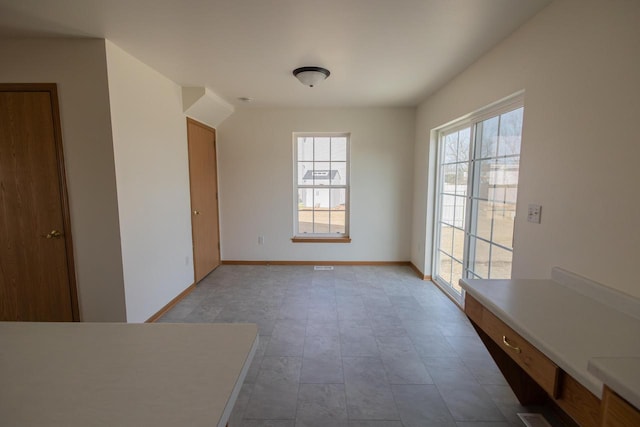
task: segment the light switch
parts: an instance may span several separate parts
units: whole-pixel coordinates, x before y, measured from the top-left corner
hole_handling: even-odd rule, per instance
[[[541,221],[541,205],[537,205],[531,204],[528,207],[528,222],[539,224]]]

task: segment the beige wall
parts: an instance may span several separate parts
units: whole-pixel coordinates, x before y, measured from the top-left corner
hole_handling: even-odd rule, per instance
[[[181,87],[130,55],[111,42],[106,41],[106,50],[118,200],[120,228],[125,285],[127,320],[131,322],[143,322],[193,283],[192,247],[186,118],[182,112]]]
[[[0,55],[2,62],[0,69],[0,81],[10,83],[31,83],[38,82],[57,83],[58,89],[67,181],[81,318],[85,321],[125,321],[125,313],[122,262],[120,247],[120,236],[109,110],[109,101],[104,40],[55,39],[51,40],[0,40]]]
[[[415,158],[412,260],[429,275],[432,243],[433,145],[429,135],[432,129],[525,88],[525,110],[520,179],[515,235],[513,277],[549,278],[551,267],[557,265],[632,295],[640,297],[640,285],[635,264],[640,256],[640,200],[638,193],[640,148],[637,125],[640,108],[640,57],[638,46],[640,39],[640,1],[557,0],[421,105],[418,110]],[[538,225],[526,222],[527,205],[542,204],[542,223]]]
[[[413,154],[413,145],[415,138],[415,109],[354,108],[350,109],[331,108],[327,109],[240,109],[218,127],[218,138],[222,260],[286,260],[407,261],[409,257]],[[352,244],[295,244],[290,241],[293,234],[293,153],[292,132],[351,132],[351,213],[350,230]],[[258,236],[265,236],[264,245],[258,245]]]

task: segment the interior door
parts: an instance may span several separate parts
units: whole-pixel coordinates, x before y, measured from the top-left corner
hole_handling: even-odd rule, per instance
[[[220,264],[219,229],[217,190],[217,174],[215,130],[194,120],[187,118],[189,160],[192,218],[193,251],[195,280],[196,284]]]
[[[56,88],[55,84],[10,85],[0,83],[0,320],[37,321],[66,321],[79,320],[76,295],[64,171]]]

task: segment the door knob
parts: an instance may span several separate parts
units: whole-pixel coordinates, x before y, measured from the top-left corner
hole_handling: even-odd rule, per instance
[[[193,211],[194,215],[200,215],[200,211],[196,210]]]
[[[62,234],[60,231],[56,230],[53,230],[50,232],[45,236],[47,239],[58,238],[62,236]]]

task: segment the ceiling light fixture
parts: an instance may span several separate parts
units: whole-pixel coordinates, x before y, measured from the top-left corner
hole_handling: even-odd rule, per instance
[[[314,87],[319,83],[324,80],[330,75],[330,71],[324,68],[315,66],[305,66],[293,70],[293,75],[303,84],[310,87]]]

